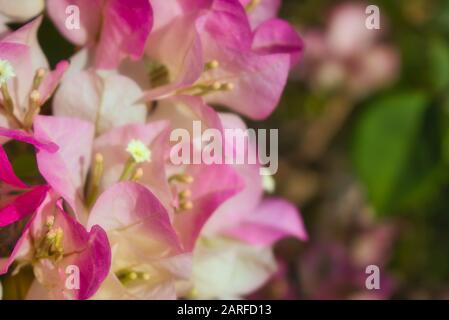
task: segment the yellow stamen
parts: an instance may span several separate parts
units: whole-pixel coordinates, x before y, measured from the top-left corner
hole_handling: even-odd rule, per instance
[[[46,220],[46,224],[47,228],[49,228],[53,227],[55,219],[56,218],[52,215],[51,215],[47,217]]]
[[[3,96],[3,103],[6,111],[10,114],[14,114],[14,106],[13,101],[9,92],[8,86],[6,82],[2,82],[4,83],[0,83],[2,96]]]
[[[30,95],[29,98],[29,107],[24,119],[24,124],[25,128],[31,128],[33,123],[34,117],[39,113],[41,105],[41,97],[39,91],[35,90],[33,90]]]
[[[134,174],[132,178],[130,179],[135,182],[136,182],[140,180],[143,176],[144,172],[142,168],[137,168],[137,169]]]
[[[183,173],[184,174],[175,174],[169,177],[169,182],[178,182],[182,183],[189,184],[193,183],[194,179],[191,175]]]
[[[254,9],[260,4],[261,0],[252,0],[246,5],[245,9],[248,14],[252,12],[253,12]]]
[[[33,90],[38,90],[45,76],[46,72],[47,71],[43,68],[39,68],[35,74],[33,81]]]
[[[219,62],[217,60],[213,60],[211,61],[206,63],[204,69],[206,72],[217,68],[219,67]]]
[[[97,153],[94,158],[94,162],[92,171],[92,175],[89,186],[88,191],[86,202],[86,203],[89,209],[93,204],[94,204],[98,196],[99,190],[104,169],[104,158],[102,154],[98,153]]]
[[[190,198],[192,194],[190,190],[189,189],[185,189],[187,190],[184,190],[179,193],[179,198],[181,199],[185,199],[183,200]]]

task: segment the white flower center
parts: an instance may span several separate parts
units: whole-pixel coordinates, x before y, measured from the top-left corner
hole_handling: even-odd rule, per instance
[[[9,61],[0,59],[0,84],[2,84],[6,82],[12,78],[16,76],[13,68]]]
[[[137,163],[150,162],[151,160],[151,152],[143,142],[139,140],[131,140],[127,147],[126,151],[132,156],[133,160]]]

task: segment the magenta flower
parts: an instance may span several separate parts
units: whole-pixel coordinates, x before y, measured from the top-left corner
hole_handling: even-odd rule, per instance
[[[75,44],[79,46],[86,46],[94,49],[94,59],[93,63],[96,68],[105,69],[115,69],[124,58],[138,59],[142,56],[146,40],[151,30],[153,22],[152,9],[149,0],[49,0],[47,3],[48,13],[61,33],[68,39]],[[79,28],[68,28],[66,25],[67,16],[66,9],[70,5],[78,7],[80,21]]]
[[[65,212],[60,201],[53,194],[49,194],[46,199],[29,221],[9,258],[0,260],[0,274],[5,274],[14,261],[18,263],[18,268],[26,264],[32,264],[36,280],[31,287],[27,298],[34,299],[50,298],[55,299],[86,299],[94,294],[108,273],[110,262],[110,249],[106,233],[99,226],[92,226],[89,232],[72,217]],[[73,284],[67,276],[74,267],[76,271],[74,275]]]
[[[177,235],[170,222],[168,213],[157,198],[145,186],[132,182],[122,182],[109,188],[99,197],[90,214],[88,226],[98,224],[106,230],[111,244],[112,252],[112,265],[110,274],[94,297],[96,299],[176,299],[176,282],[187,279],[190,273],[190,255],[183,250]]]
[[[4,193],[8,199],[6,203],[2,200],[0,211],[0,227],[4,227],[22,219],[36,211],[44,199],[49,189],[48,185],[29,186],[16,176],[4,148],[0,144],[0,186],[2,190],[2,197]],[[25,142],[33,145],[38,149],[44,149],[49,152],[55,152],[57,147],[53,144],[37,140],[23,131],[0,128],[0,136]],[[20,194],[17,196],[14,194]]]

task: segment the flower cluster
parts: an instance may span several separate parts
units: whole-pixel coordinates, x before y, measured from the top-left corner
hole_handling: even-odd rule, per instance
[[[218,112],[215,106],[223,107],[254,120],[265,119],[276,108],[291,68],[299,61],[304,45],[292,26],[277,17],[280,0],[49,0],[0,3],[1,23],[31,21],[14,31],[3,25],[0,41],[0,231],[21,223],[25,225],[6,256],[0,256],[0,275],[11,277],[30,265],[35,277],[25,297],[32,299],[129,299],[236,298],[244,296],[261,287],[277,270],[272,248],[276,241],[289,235],[306,241],[307,235],[296,207],[282,199],[264,196],[264,178],[259,174],[260,164],[173,164],[169,158],[171,148],[170,133],[175,127],[191,130],[192,121],[201,121],[203,127],[220,130],[246,128],[238,114]],[[52,71],[36,37],[42,19],[41,12],[47,14],[61,34],[79,49],[68,61],[60,61]],[[13,141],[34,152],[42,183],[33,185],[25,182],[14,171],[5,145]],[[51,97],[51,109],[40,111]],[[258,148],[249,144],[244,148]]]

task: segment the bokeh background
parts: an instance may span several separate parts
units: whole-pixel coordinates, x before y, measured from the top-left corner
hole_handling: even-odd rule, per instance
[[[276,177],[276,192],[296,203],[301,209],[310,237],[308,244],[285,240],[278,245],[277,254],[284,267],[274,279],[259,293],[259,297],[286,299],[346,299],[365,298],[382,299],[399,298],[412,299],[449,299],[449,0],[368,1],[284,0],[280,16],[295,24],[305,41],[306,52],[302,62],[293,72],[280,106],[274,115],[261,126],[280,129],[280,170]],[[369,291],[365,287],[365,267],[371,264],[379,266],[381,273],[381,289]],[[380,30],[368,30],[365,26],[367,5],[377,5],[380,9]]]

